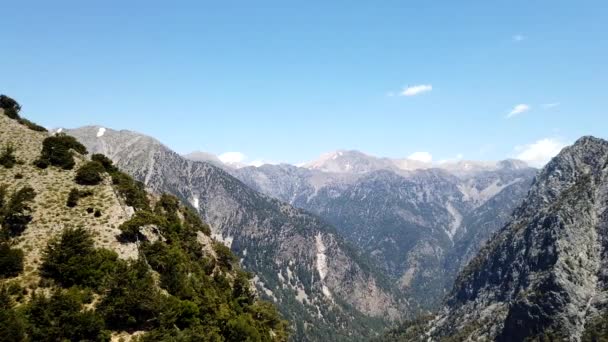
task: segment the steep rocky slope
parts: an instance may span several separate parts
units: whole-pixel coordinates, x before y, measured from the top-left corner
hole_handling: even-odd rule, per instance
[[[495,164],[466,162],[408,171],[396,168],[389,160],[376,158],[352,151],[343,151],[326,157],[305,167],[286,165],[267,165],[227,170],[254,189],[316,214],[333,224],[340,233],[382,267],[396,285],[407,292],[412,300],[423,308],[434,308],[452,285],[455,275],[477,251],[490,235],[505,224],[511,212],[525,196],[536,171],[517,160],[506,160]],[[334,169],[340,172],[327,172]]]
[[[382,276],[335,232],[334,228],[306,212],[255,191],[216,166],[208,163],[188,160],[170,150],[154,139],[130,131],[118,131],[97,127],[86,127],[69,131],[93,152],[101,152],[113,159],[118,166],[156,191],[166,191],[190,202],[210,225],[216,237],[223,240],[240,257],[245,268],[257,274],[256,283],[261,293],[280,307],[283,314],[295,324],[296,338],[317,340],[360,339],[381,329],[388,321],[401,317],[409,312],[407,304]]]
[[[129,177],[114,169],[111,164],[91,162],[83,146],[66,136],[51,137],[38,126],[22,123],[10,118],[0,108],[0,339],[8,341],[119,340],[127,341],[136,336],[142,341],[201,340],[201,335],[210,340],[239,341],[248,338],[267,341],[287,341],[287,329],[273,306],[257,299],[247,275],[240,270],[233,255],[210,237],[210,231],[191,210],[172,197],[147,194]],[[132,232],[134,239],[127,238],[125,232]]]
[[[437,340],[465,340],[474,338],[486,340],[509,341],[521,341],[525,339],[579,341],[598,330],[596,323],[605,315],[608,287],[606,282],[608,237],[608,141],[584,136],[573,145],[566,148],[548,164],[537,177],[525,201],[516,209],[510,222],[498,232],[460,274],[439,315],[423,325],[427,332],[412,339],[417,340],[424,336]]]

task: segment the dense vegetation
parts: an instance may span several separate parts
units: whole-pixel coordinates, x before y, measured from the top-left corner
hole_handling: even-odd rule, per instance
[[[129,221],[156,226],[158,240],[152,243],[141,232],[137,232],[142,239],[140,259],[128,262],[121,260],[112,251],[95,247],[90,233],[85,228],[65,229],[59,238],[51,240],[44,255],[40,274],[64,290],[54,290],[52,297],[33,298],[25,312],[38,312],[35,321],[29,320],[29,336],[54,336],[52,340],[77,339],[105,340],[110,330],[149,331],[142,339],[148,341],[173,340],[174,336],[180,336],[180,340],[223,341],[258,341],[287,340],[286,325],[280,318],[272,305],[258,301],[251,289],[250,275],[237,269],[233,255],[216,246],[217,260],[204,252],[197,238],[197,234],[206,232],[206,226],[197,218],[184,215],[186,211],[173,196],[163,195],[151,212],[139,212]],[[94,310],[82,310],[86,295],[93,292],[102,297]],[[66,322],[46,319],[53,315],[66,318]],[[71,328],[63,336],[59,328],[62,324]],[[157,286],[155,273],[160,277]],[[56,312],[62,306],[64,311]]]
[[[22,250],[15,248],[11,248],[10,242],[6,241],[4,242],[0,242],[0,279],[5,278],[14,277],[23,271],[23,261],[24,255]]]
[[[415,341],[424,334],[427,327],[427,323],[432,319],[432,316],[421,316],[413,320],[405,322],[401,324],[397,327],[392,329],[387,332],[381,337],[375,340],[375,342],[387,342],[410,341]]]
[[[51,166],[67,170],[74,168],[77,162],[80,167],[72,173],[74,182],[87,187],[73,187],[67,196],[60,199],[69,207],[77,207],[79,198],[101,194],[100,183],[106,173],[111,177],[114,191],[127,206],[132,206],[136,213],[120,226],[126,239],[116,243],[136,244],[139,256],[134,260],[120,259],[115,251],[96,247],[95,238],[100,227],[67,224],[58,235],[50,239],[40,258],[41,263],[36,273],[41,280],[22,289],[26,277],[31,279],[32,264],[24,265],[24,258],[30,251],[26,241],[16,239],[27,229],[32,217],[32,204],[37,194],[29,185],[10,189],[0,185],[0,341],[108,341],[116,331],[145,332],[134,339],[140,341],[286,341],[288,337],[287,324],[279,316],[273,305],[257,300],[251,282],[251,275],[241,270],[236,259],[229,249],[211,240],[209,227],[201,221],[197,213],[172,196],[151,197],[145,190],[143,184],[118,170],[106,156],[95,154],[88,163],[75,161],[73,153],[86,154],[86,149],[72,137],[61,134],[45,138],[36,165],[45,168]],[[1,98],[2,106],[21,108],[6,98]],[[86,208],[88,212],[101,217],[100,209]],[[37,213],[41,221],[54,212]],[[41,172],[34,175],[40,177],[56,174],[52,172]],[[24,250],[16,248],[17,241],[24,242]],[[13,156],[14,149],[1,155]],[[74,222],[86,222],[75,217]]]
[[[0,165],[1,165],[6,168],[12,168],[17,162],[17,161],[14,155],[14,147],[9,144],[4,147],[0,153]]]
[[[73,229],[68,228],[63,231],[60,239],[54,239],[50,241],[44,255],[43,262],[40,271],[41,276],[52,279],[65,287],[68,287],[76,285],[86,287],[93,288],[102,286],[111,272],[116,268],[116,264],[118,257],[115,252],[105,249],[95,249],[93,240],[88,232],[82,228]]]
[[[7,185],[0,185],[0,279],[14,277],[23,271],[23,264],[24,254],[22,250],[17,248],[13,248],[13,238],[21,234],[27,225],[32,219],[30,213],[31,209],[29,205],[36,195],[33,189],[25,187],[15,192],[8,198]]]
[[[85,147],[73,137],[63,134],[56,134],[56,135],[48,137],[43,141],[43,146],[40,157],[35,161],[35,165],[43,169],[49,166],[56,166],[66,170],[71,170],[75,164],[74,157],[71,150],[83,155],[87,154],[87,151]]]
[[[85,163],[77,170],[75,180],[77,184],[84,185],[96,185],[100,183],[103,179],[102,175],[105,171],[104,166],[100,163],[96,161],[91,161]]]
[[[3,185],[0,185],[0,224],[2,228],[0,236],[0,239],[6,240],[8,238],[20,235],[32,219],[31,213],[30,202],[32,202],[36,195],[35,191],[30,187],[26,186],[16,191],[7,199],[7,186]]]

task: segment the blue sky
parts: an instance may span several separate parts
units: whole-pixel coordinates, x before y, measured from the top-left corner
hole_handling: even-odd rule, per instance
[[[608,138],[606,85],[608,80],[608,1],[194,1],[190,2],[106,1],[94,5],[81,1],[22,1],[3,1],[0,93],[6,93],[22,103],[24,115],[48,127],[74,127],[90,124],[139,131],[154,136],[180,153],[202,150],[219,154],[230,151],[243,153],[247,161],[260,160],[296,163],[316,158],[320,153],[338,149],[356,149],[379,156],[404,157],[416,152],[429,152],[435,161],[446,159],[496,159],[521,156],[538,163],[563,145],[587,134]]]

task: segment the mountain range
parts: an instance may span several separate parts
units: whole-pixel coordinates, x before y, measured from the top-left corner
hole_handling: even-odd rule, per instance
[[[257,273],[256,283],[263,296],[275,301],[285,316],[296,321],[296,335],[301,340],[338,339],[354,340],[365,330],[365,338],[372,337],[396,320],[407,320],[430,312],[436,313],[395,329],[402,340],[468,340],[474,337],[500,341],[559,339],[578,341],[603,334],[606,309],[605,258],[607,190],[608,141],[586,136],[561,152],[540,171],[514,159],[493,163],[464,161],[437,165],[421,162],[407,164],[354,151],[340,151],[322,156],[319,160],[297,166],[287,164],[234,167],[203,153],[180,156],[152,138],[134,132],[109,130],[94,126],[69,131],[89,148],[107,154],[121,167],[153,189],[169,191],[190,202],[211,225],[214,234],[238,254],[244,267]]]
[[[297,329],[300,336],[306,336],[307,326],[336,331],[336,325],[359,317],[375,327],[385,326],[395,319],[403,319],[424,311],[436,308],[460,270],[493,232],[505,224],[510,212],[524,197],[536,172],[521,161],[507,160],[495,163],[464,161],[438,165],[413,161],[405,168],[406,162],[370,156],[356,151],[338,151],[300,167],[285,164],[254,167],[234,167],[221,163],[209,153],[197,153],[181,156],[154,139],[134,132],[109,130],[96,125],[68,131],[92,151],[105,153],[120,167],[154,190],[168,191],[191,203],[211,226],[215,236],[225,241],[243,260],[244,267],[258,274],[261,292],[277,302],[287,317],[311,323]],[[349,307],[339,309],[344,313],[336,322],[329,322],[316,313],[336,311],[341,301]],[[328,260],[329,272],[320,271],[323,260]],[[302,271],[294,273],[296,259]],[[319,251],[336,254],[326,256]]]
[[[456,274],[475,254],[488,237],[505,223],[511,212],[524,197],[537,171],[518,160],[507,160],[495,163],[462,162],[434,167],[428,164],[409,170],[396,167],[394,162],[386,158],[375,158],[359,152],[350,151],[336,153],[301,167],[289,165],[270,165],[226,169],[232,174],[255,190],[315,214],[336,227],[337,231],[378,265],[396,287],[408,293],[408,297],[418,309],[432,309],[437,305],[452,283]]]
[[[172,151],[157,140],[131,131],[118,131],[94,126],[65,131],[82,142],[92,153],[102,153],[111,158],[117,166],[144,183],[146,187],[154,191],[169,192],[190,203],[210,226],[214,237],[221,240],[238,255],[244,268],[256,274],[255,283],[264,297],[275,302],[286,319],[294,323],[295,338],[303,340],[355,340],[373,336],[393,321],[407,317],[412,311],[407,300],[373,264],[350,244],[330,225],[316,216],[254,190],[213,163],[189,160]]]

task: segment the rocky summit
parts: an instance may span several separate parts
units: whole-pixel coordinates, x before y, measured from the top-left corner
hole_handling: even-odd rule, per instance
[[[401,327],[401,340],[426,340],[457,341],[480,340],[511,341],[599,341],[601,336],[606,336],[608,253],[608,141],[592,137],[583,137],[573,145],[566,148],[545,166],[536,178],[524,202],[515,210],[509,223],[494,236],[489,241],[459,275],[443,307],[435,317]]]

